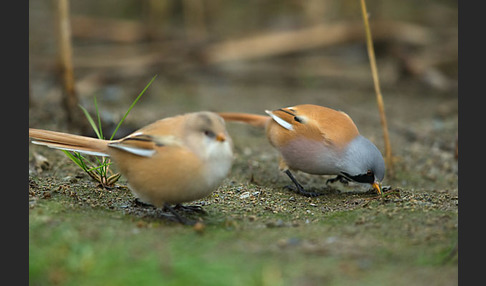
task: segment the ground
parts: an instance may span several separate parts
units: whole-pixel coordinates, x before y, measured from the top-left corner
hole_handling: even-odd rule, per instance
[[[278,171],[277,152],[268,144],[262,130],[236,123],[228,123],[227,127],[235,143],[235,161],[230,175],[213,194],[191,205],[201,205],[207,214],[182,213],[187,217],[201,221],[195,226],[183,226],[174,221],[169,214],[154,208],[136,204],[123,176],[114,189],[102,189],[61,152],[29,144],[29,273],[32,284],[129,284],[164,281],[169,285],[192,283],[206,285],[457,285],[458,185],[455,151],[457,131],[457,98],[453,92],[437,92],[423,85],[399,83],[394,86],[384,86],[384,95],[394,158],[393,171],[389,170],[382,185],[393,191],[382,198],[362,186],[337,184],[329,186],[324,183],[328,177],[295,173],[304,186],[324,194],[313,198],[303,197],[285,188],[291,181]],[[262,114],[262,110],[304,103],[320,104],[345,111],[354,119],[361,133],[383,150],[382,133],[373,91],[370,85],[346,88],[341,84],[316,84],[296,83],[285,87],[281,83],[257,84],[241,81],[211,82],[209,77],[203,75],[197,81],[169,84],[161,75],[128,117],[126,126],[133,129],[161,117],[197,110],[252,112]],[[45,101],[35,103],[30,109],[30,127],[63,130],[62,113],[52,113],[58,107],[55,95]],[[123,113],[138,91],[133,91],[124,102],[114,102],[100,96],[100,109],[115,118]],[[90,106],[92,98],[87,97],[83,104]],[[38,154],[44,156],[48,162],[37,159]],[[138,85],[140,91],[149,79]]]

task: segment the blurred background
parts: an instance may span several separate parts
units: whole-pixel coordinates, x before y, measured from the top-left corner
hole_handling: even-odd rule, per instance
[[[69,1],[68,16],[60,17],[58,10],[60,0],[29,0],[29,74],[29,126],[62,130],[72,130],[65,119],[74,111],[66,109],[62,102],[64,95],[59,26],[69,23],[74,87],[73,93],[81,105],[94,113],[93,96],[97,98],[103,121],[109,128],[118,122],[134,99],[154,75],[159,75],[126,120],[126,130],[118,133],[118,137],[159,118],[197,110],[250,112],[262,114],[264,110],[306,103],[318,104],[345,111],[354,119],[362,134],[371,139],[383,151],[382,134],[367,51],[360,1],[354,0],[281,0],[277,1],[169,0],[141,0]],[[436,183],[444,175],[432,172],[429,165],[447,165],[445,172],[453,175],[447,183],[458,183],[453,163],[457,136],[458,23],[457,1],[380,0],[366,1],[394,156],[414,157],[413,161],[404,163],[405,168],[420,168]]]

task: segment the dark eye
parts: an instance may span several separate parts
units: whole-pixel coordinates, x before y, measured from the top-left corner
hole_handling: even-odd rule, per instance
[[[302,123],[302,119],[300,117],[296,116],[295,115],[294,120],[297,122]]]
[[[366,175],[369,176],[373,176],[374,178],[374,174],[372,170],[367,170],[367,171]]]
[[[214,138],[216,137],[216,134],[212,131],[209,130],[205,130],[204,133],[207,137]]]

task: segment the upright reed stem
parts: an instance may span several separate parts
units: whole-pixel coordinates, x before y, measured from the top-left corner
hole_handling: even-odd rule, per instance
[[[385,159],[387,167],[387,171],[393,172],[393,163],[391,146],[389,138],[388,128],[387,123],[385,112],[384,104],[381,92],[379,80],[376,63],[373,45],[371,33],[368,20],[368,13],[366,7],[365,0],[361,0],[362,14],[366,33],[366,37],[367,47],[369,57],[376,96],[380,117],[382,127],[383,131],[385,150]]]

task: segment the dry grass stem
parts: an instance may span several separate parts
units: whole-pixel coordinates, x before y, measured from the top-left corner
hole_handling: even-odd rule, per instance
[[[84,128],[85,126],[78,108],[78,99],[75,90],[75,86],[72,55],[73,55],[71,37],[71,29],[69,11],[69,0],[57,0],[55,1],[57,20],[57,26],[59,57],[59,65],[64,89],[63,100],[63,104],[66,111],[67,119],[69,124],[79,127]]]
[[[393,174],[393,163],[391,146],[389,138],[388,128],[387,123],[385,112],[384,104],[381,92],[379,80],[376,63],[373,45],[371,31],[369,26],[368,17],[365,0],[361,0],[362,14],[365,27],[367,47],[373,79],[377,102],[383,131],[385,150],[385,159],[387,167],[388,174]]]

